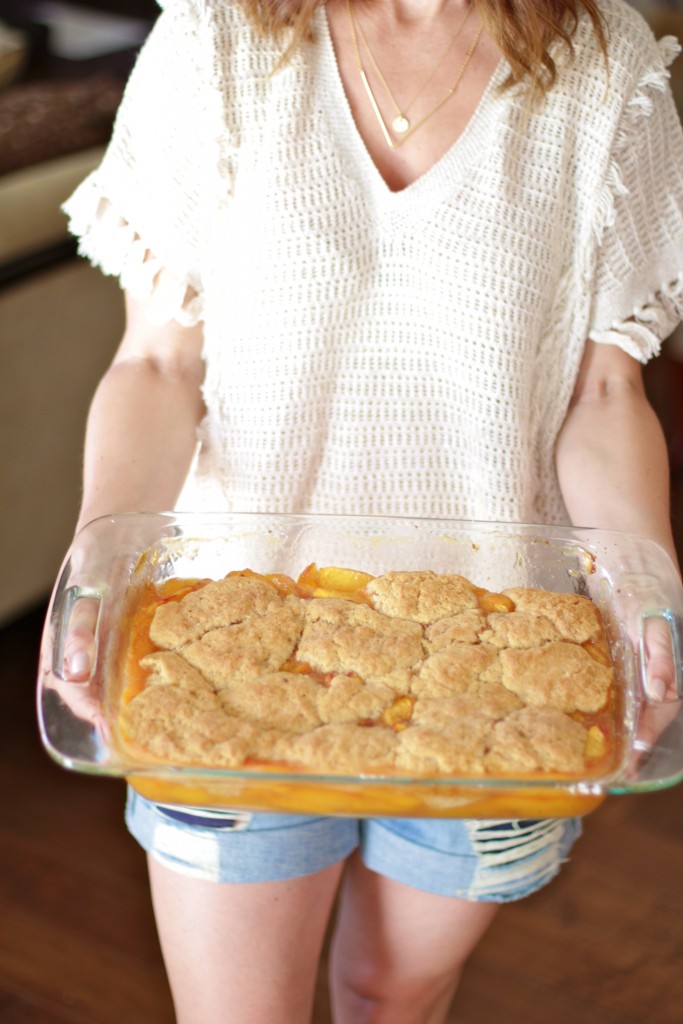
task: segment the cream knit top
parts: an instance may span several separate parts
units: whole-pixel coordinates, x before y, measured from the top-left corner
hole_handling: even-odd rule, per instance
[[[159,318],[205,323],[206,407],[195,478],[206,487],[183,501],[223,510],[400,514],[530,522],[567,521],[554,466],[554,447],[571,395],[586,338],[619,345],[644,362],[683,316],[683,137],[668,86],[666,66],[679,50],[673,38],[656,43],[639,14],[619,0],[601,3],[609,30],[609,76],[587,20],[579,22],[574,61],[563,60],[558,83],[539,108],[529,113],[518,90],[499,91],[508,71],[503,60],[465,131],[431,170],[400,193],[388,190],[356,130],[338,72],[324,8],[316,14],[316,38],[275,75],[278,47],[255,36],[238,3],[226,0],[168,0],[136,63],[104,161],[65,204],[83,253],[139,296],[153,292]]]

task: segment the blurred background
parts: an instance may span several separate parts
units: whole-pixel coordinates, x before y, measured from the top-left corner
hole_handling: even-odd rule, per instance
[[[154,0],[101,0],[61,3],[44,0],[0,0],[0,370],[4,393],[0,409],[0,457],[3,479],[0,527],[0,625],[42,600],[67,545],[79,501],[80,458],[85,413],[97,381],[108,363],[122,333],[122,308],[118,285],[77,258],[59,205],[99,162],[134,56],[159,10]]]
[[[37,736],[33,696],[40,635],[47,599],[72,533],[79,498],[82,439],[89,400],[120,339],[123,320],[119,285],[78,258],[59,205],[100,160],[128,72],[159,10],[154,0],[0,0],[0,468],[0,636],[5,704],[0,721],[0,1024],[170,1024],[173,1016],[147,895],[144,859],[122,824],[123,784],[68,775],[48,761]],[[643,797],[615,798],[591,815],[577,857],[552,887],[502,913],[471,963],[451,1017],[462,1024],[490,1024],[523,1019],[528,1024],[680,1024],[683,1001],[683,813],[683,787]],[[671,458],[674,526],[683,556],[683,337],[679,331],[646,370],[647,390],[664,426]],[[683,36],[683,4],[637,3],[657,33]],[[315,1024],[330,1022],[323,970],[316,999]],[[683,110],[683,60],[672,67],[672,86]]]

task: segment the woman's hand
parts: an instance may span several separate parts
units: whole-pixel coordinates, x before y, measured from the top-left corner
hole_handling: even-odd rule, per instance
[[[54,691],[59,695],[61,702],[72,712],[76,719],[94,724],[100,729],[104,728],[100,688],[96,677],[98,620],[100,611],[100,601],[89,597],[71,601],[66,595],[62,595],[62,600],[52,608],[42,645],[40,670],[43,691]],[[43,715],[46,732],[50,729],[49,712],[42,693]]]
[[[67,626],[63,648],[62,671],[65,680],[72,682],[84,682],[89,680],[95,666],[97,644],[96,633],[100,604],[95,598],[83,598],[73,604]]]
[[[638,775],[644,759],[667,729],[681,713],[680,674],[677,680],[670,624],[660,618],[645,620],[643,636],[644,680],[645,699],[640,708],[635,731],[631,769],[634,777]]]
[[[668,703],[683,699],[683,695],[679,689],[672,645],[672,635],[669,623],[659,618],[646,619],[643,634],[643,651],[645,666],[645,689],[647,698],[653,703]]]
[[[652,540],[666,552],[655,571],[665,575],[669,592],[679,590],[680,574],[670,521],[669,468],[664,434],[646,396],[639,364],[616,346],[588,342],[567,416],[559,436],[556,451],[558,477],[571,521],[579,526],[615,530]],[[664,618],[653,617],[641,623],[628,622],[636,663],[640,663],[641,630],[644,665],[644,698],[636,732],[637,757],[652,746],[677,716],[681,708],[670,625]],[[634,564],[633,571],[637,574],[642,567]],[[624,552],[624,563],[627,569],[628,553]]]

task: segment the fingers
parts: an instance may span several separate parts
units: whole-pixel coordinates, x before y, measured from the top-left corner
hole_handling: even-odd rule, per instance
[[[674,701],[678,699],[676,670],[670,625],[665,618],[653,618],[646,621],[643,635],[645,663],[645,684],[646,694],[650,701],[657,702]]]
[[[632,777],[635,779],[643,777],[643,769],[647,767],[647,759],[650,753],[657,748],[660,738],[671,724],[677,719],[679,712],[679,707],[675,702],[645,705],[639,717],[633,746],[631,768]]]
[[[63,675],[66,680],[74,682],[83,682],[89,679],[95,664],[96,650],[96,633],[99,610],[99,601],[89,598],[82,598],[74,603],[68,620],[63,647]]]
[[[72,712],[76,719],[91,723],[99,728],[102,722],[102,714],[98,684],[94,680],[97,656],[97,637],[100,602],[97,598],[79,596],[71,603],[67,600],[64,604],[64,618],[56,617],[56,631],[46,652],[45,672],[42,688],[57,692],[64,706]],[[60,751],[64,739],[63,730],[54,736],[55,750]],[[48,712],[44,727],[48,733],[53,725],[54,710]]]
[[[633,779],[640,779],[647,773],[650,753],[656,749],[664,733],[680,714],[680,695],[678,688],[675,647],[671,624],[665,616],[647,618],[644,623],[641,650],[643,684],[646,700],[641,703],[634,739],[633,754],[630,770]]]

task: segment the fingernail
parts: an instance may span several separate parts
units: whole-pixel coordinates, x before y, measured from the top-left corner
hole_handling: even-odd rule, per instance
[[[70,673],[75,676],[81,676],[88,675],[90,670],[90,659],[88,654],[83,651],[78,651],[70,658],[69,665]]]
[[[651,698],[658,701],[662,701],[665,696],[667,687],[664,681],[659,678],[654,678],[649,685],[649,694]]]

